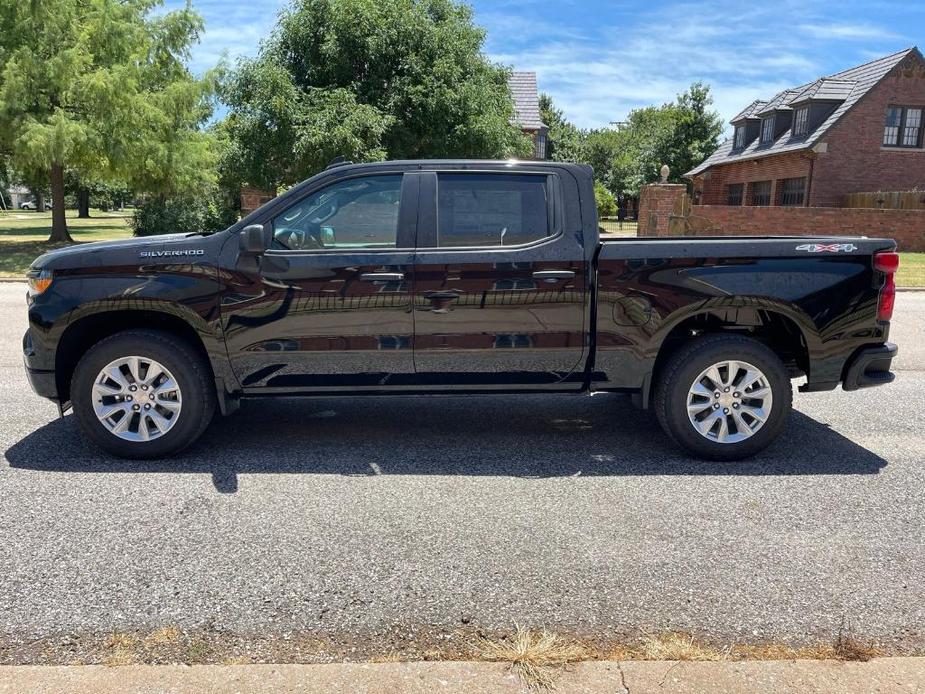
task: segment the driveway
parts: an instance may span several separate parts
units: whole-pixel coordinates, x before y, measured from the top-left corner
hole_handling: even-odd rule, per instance
[[[320,635],[345,643],[376,643],[399,630],[409,640],[509,629],[516,622],[604,640],[661,629],[682,629],[722,641],[806,643],[831,640],[844,623],[859,638],[877,640],[893,653],[925,647],[925,293],[899,294],[892,338],[901,345],[897,381],[887,388],[795,396],[795,411],[785,438],[751,462],[729,465],[692,462],[668,444],[651,415],[634,409],[624,397],[412,397],[293,399],[245,404],[234,417],[216,422],[197,445],[176,461],[130,462],[107,458],[81,440],[72,415],[59,420],[54,406],[32,394],[23,375],[19,342],[25,327],[24,285],[0,285],[0,662],[41,659],[28,643],[174,625],[219,633],[241,640]]]

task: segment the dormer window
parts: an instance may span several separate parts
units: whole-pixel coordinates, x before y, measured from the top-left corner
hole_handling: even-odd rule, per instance
[[[746,135],[746,130],[745,126],[736,126],[734,133],[734,149],[741,149],[745,147]]]
[[[808,130],[808,123],[809,109],[808,105],[803,107],[799,108],[794,112],[792,134],[795,136],[803,136],[807,134]]]
[[[764,144],[772,142],[774,138],[774,124],[775,120],[774,116],[763,118],[761,125],[761,131],[760,142]]]

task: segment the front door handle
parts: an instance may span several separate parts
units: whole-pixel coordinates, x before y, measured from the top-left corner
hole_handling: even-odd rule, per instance
[[[404,273],[376,272],[372,273],[364,273],[360,275],[360,280],[365,281],[373,282],[380,281],[388,281],[392,282],[401,281],[404,279]]]
[[[534,279],[550,281],[561,279],[570,279],[575,276],[575,272],[568,270],[545,270],[541,271],[536,271],[532,273]]]

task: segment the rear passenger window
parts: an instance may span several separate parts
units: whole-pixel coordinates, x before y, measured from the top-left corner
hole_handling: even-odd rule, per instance
[[[551,234],[547,175],[448,173],[438,175],[438,246],[443,247],[489,247],[522,245],[545,238]]]

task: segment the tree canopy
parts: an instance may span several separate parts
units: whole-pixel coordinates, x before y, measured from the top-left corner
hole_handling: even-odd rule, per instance
[[[716,149],[723,127],[719,114],[711,110],[712,100],[709,87],[699,82],[693,84],[673,102],[632,110],[624,122],[612,127],[581,131],[568,122],[548,97],[541,99],[544,120],[549,126],[550,145],[555,159],[579,161],[590,164],[595,170],[597,179],[616,196],[636,195],[643,184],[657,180],[661,166],[666,163],[671,169],[669,181],[684,183],[683,174],[698,164]]]
[[[485,32],[472,24],[472,9],[452,0],[296,0],[281,14],[278,24],[254,60],[241,60],[226,80],[221,94],[231,110],[223,126],[230,143],[226,161],[243,181],[270,186],[295,182],[323,168],[336,155],[359,161],[393,158],[528,156],[531,143],[512,122],[513,108],[506,69],[490,62],[481,52]]]
[[[556,107],[551,97],[543,92],[539,97],[539,105],[541,120],[548,127],[547,138],[547,158],[554,161],[581,161],[583,155],[584,133],[567,119],[562,110]]]
[[[33,0],[0,0],[0,147],[10,155],[13,167],[25,172],[47,172],[51,184],[53,203],[52,240],[69,240],[64,215],[64,169],[96,181],[109,177],[121,180],[141,190],[159,193],[196,185],[214,171],[215,154],[211,137],[199,127],[211,112],[208,105],[209,83],[192,77],[185,65],[190,47],[202,29],[202,20],[189,8],[154,16],[157,0]]]

